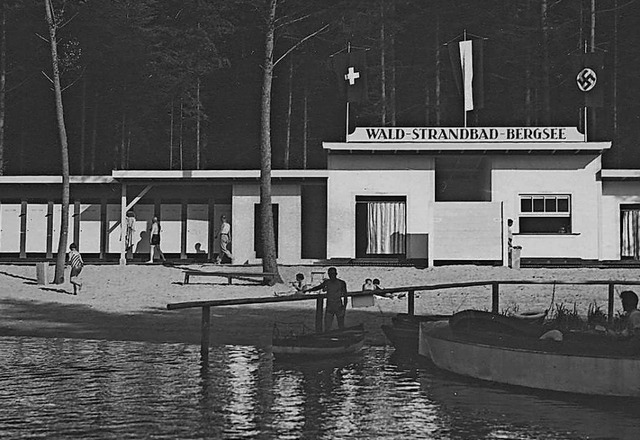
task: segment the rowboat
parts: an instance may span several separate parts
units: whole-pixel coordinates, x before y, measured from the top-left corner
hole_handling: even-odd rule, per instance
[[[365,333],[363,324],[332,331],[319,333],[291,334],[284,335],[275,329],[272,341],[272,352],[276,357],[297,356],[332,356],[356,353],[361,350],[364,344],[364,339]]]
[[[381,326],[382,330],[386,337],[398,353],[405,356],[414,356],[418,354],[419,336],[420,323],[434,323],[448,320],[451,315],[415,315],[400,313],[392,318],[391,326],[386,324]]]
[[[535,336],[487,331],[470,330],[450,324],[436,327],[420,326],[419,353],[429,358],[438,368],[462,375],[491,382],[545,390],[604,396],[623,396],[640,397],[640,355],[633,344],[628,342],[618,342],[604,335],[587,334],[583,332],[567,333],[562,341],[542,340]],[[452,317],[451,322],[457,321]]]

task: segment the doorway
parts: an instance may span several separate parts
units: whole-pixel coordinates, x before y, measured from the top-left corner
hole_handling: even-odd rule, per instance
[[[372,197],[356,196],[356,258],[371,257],[391,257],[404,258],[406,254],[406,197]]]

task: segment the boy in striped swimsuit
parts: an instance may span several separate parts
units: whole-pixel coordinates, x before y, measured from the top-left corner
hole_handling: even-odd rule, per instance
[[[79,252],[75,243],[71,243],[69,247],[70,251],[68,257],[69,263],[71,267],[70,278],[70,282],[73,286],[73,294],[75,295],[82,289],[82,284],[79,280],[79,275],[83,269],[84,263],[81,255]]]

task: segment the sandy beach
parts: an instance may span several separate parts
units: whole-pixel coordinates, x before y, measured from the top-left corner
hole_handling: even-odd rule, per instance
[[[286,285],[263,286],[241,281],[228,286],[224,278],[198,278],[188,285],[183,285],[183,269],[216,270],[216,265],[198,264],[179,266],[147,265],[86,265],[82,275],[84,287],[78,296],[71,295],[72,285],[37,285],[35,265],[0,265],[0,336],[15,335],[50,337],[187,343],[200,344],[200,308],[168,311],[167,303],[232,298],[273,297],[276,291],[286,290]],[[359,290],[365,278],[380,278],[383,288],[467,281],[518,280],[546,280],[569,281],[598,280],[639,280],[640,269],[529,269],[513,270],[508,268],[465,265],[428,268],[351,266],[338,267],[338,276],[346,281],[350,291]],[[286,303],[219,307],[212,309],[212,345],[231,344],[269,346],[274,323],[303,323],[313,328],[315,309],[315,300]],[[607,286],[551,285],[506,285],[501,287],[500,309],[542,310],[550,308],[552,299],[585,315],[590,304],[594,302],[607,311]],[[476,287],[417,292],[416,313],[448,314],[470,308],[491,309],[491,287]],[[393,315],[407,310],[407,299],[375,297],[375,306],[363,308],[347,308],[347,324],[364,323],[369,344],[386,344],[380,325],[388,323]],[[283,279],[291,282],[300,271],[309,279],[312,272],[328,268],[315,266],[284,266],[279,269]],[[225,270],[261,270],[257,267],[225,267]],[[615,311],[622,312],[616,298]],[[623,290],[623,286],[616,286],[617,293]]]

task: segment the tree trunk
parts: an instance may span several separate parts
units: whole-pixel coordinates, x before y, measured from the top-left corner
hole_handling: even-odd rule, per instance
[[[0,176],[4,174],[5,163],[4,162],[4,143],[5,121],[5,114],[6,108],[5,104],[6,92],[6,9],[5,0],[0,0],[0,15],[1,13],[0,22]]]
[[[440,42],[440,15],[436,12],[435,23],[436,21],[435,32],[435,44],[436,48],[435,53],[435,70],[436,68],[435,77],[435,100],[434,104],[435,112],[435,126],[440,126],[442,117],[441,112],[441,86],[442,64],[441,60],[442,56],[442,45]]]
[[[288,106],[286,124],[286,137],[284,157],[284,169],[289,169],[290,163],[291,132],[292,120],[292,106],[293,84],[293,60],[290,60],[289,69],[288,94]]]
[[[174,103],[172,98],[171,102],[170,119],[170,134],[169,157],[169,169],[172,170],[173,168],[173,148],[174,138],[173,140],[174,134]]]
[[[387,106],[389,110],[389,120],[390,126],[395,127],[396,125],[396,70],[395,47],[395,37],[394,32],[391,32],[389,36],[389,46],[390,72],[388,84],[389,96],[389,101]],[[395,14],[395,0],[391,0],[390,22],[394,24],[396,19]]]
[[[304,91],[303,106],[303,129],[302,150],[302,168],[307,170],[308,158],[308,85],[305,81]]]
[[[200,100],[201,84],[200,77],[197,78],[196,101],[196,107],[197,105],[196,114],[196,168],[197,170],[201,169],[201,129]]]
[[[265,46],[265,60],[263,66],[263,78],[261,102],[261,123],[260,160],[261,164],[260,181],[260,207],[261,235],[260,240],[262,248],[262,264],[264,272],[274,272],[276,276],[272,279],[271,285],[282,282],[278,269],[276,257],[276,247],[274,229],[274,224],[271,200],[271,139],[270,135],[271,115],[271,97],[274,63],[273,59],[277,0],[269,0],[269,4]]]
[[[82,83],[81,105],[80,138],[80,149],[79,153],[80,159],[79,170],[81,176],[85,174],[85,160],[86,142],[86,76],[84,76]]]
[[[64,116],[58,59],[56,35],[57,31],[57,24],[55,18],[55,13],[51,0],[45,0],[44,3],[49,32],[51,59],[52,57],[52,76],[54,89],[56,112],[61,150],[62,180],[62,211],[60,229],[61,229],[56,263],[54,284],[63,284],[68,231],[70,194],[69,173],[68,144]]]
[[[386,100],[386,47],[385,42],[386,38],[385,33],[385,25],[384,0],[380,0],[380,37],[381,59],[380,63],[381,87],[381,126],[386,126],[387,101]]]
[[[180,104],[180,113],[179,136],[179,158],[180,170],[184,170],[183,163],[183,131],[184,125],[183,127],[184,122],[183,109],[183,100],[181,97]]]
[[[94,93],[93,111],[92,120],[92,131],[90,153],[90,172],[93,176],[95,173],[97,141],[98,109],[98,94],[96,90]]]
[[[542,58],[541,62],[542,78],[541,92],[542,96],[542,125],[549,125],[551,112],[550,99],[550,71],[549,48],[549,44],[550,40],[549,36],[550,30],[548,15],[548,0],[541,0],[541,10],[540,14],[542,38]]]
[[[120,153],[120,160],[119,169],[124,170],[126,167],[126,111],[124,107],[122,109],[121,130]]]
[[[622,158],[624,157],[622,147],[618,142],[618,95],[617,91],[618,79],[618,58],[619,54],[618,49],[618,22],[619,18],[618,5],[618,0],[614,0],[613,34],[613,54],[612,77],[612,113],[613,136],[612,135],[613,144],[617,149],[618,166],[622,166]]]

